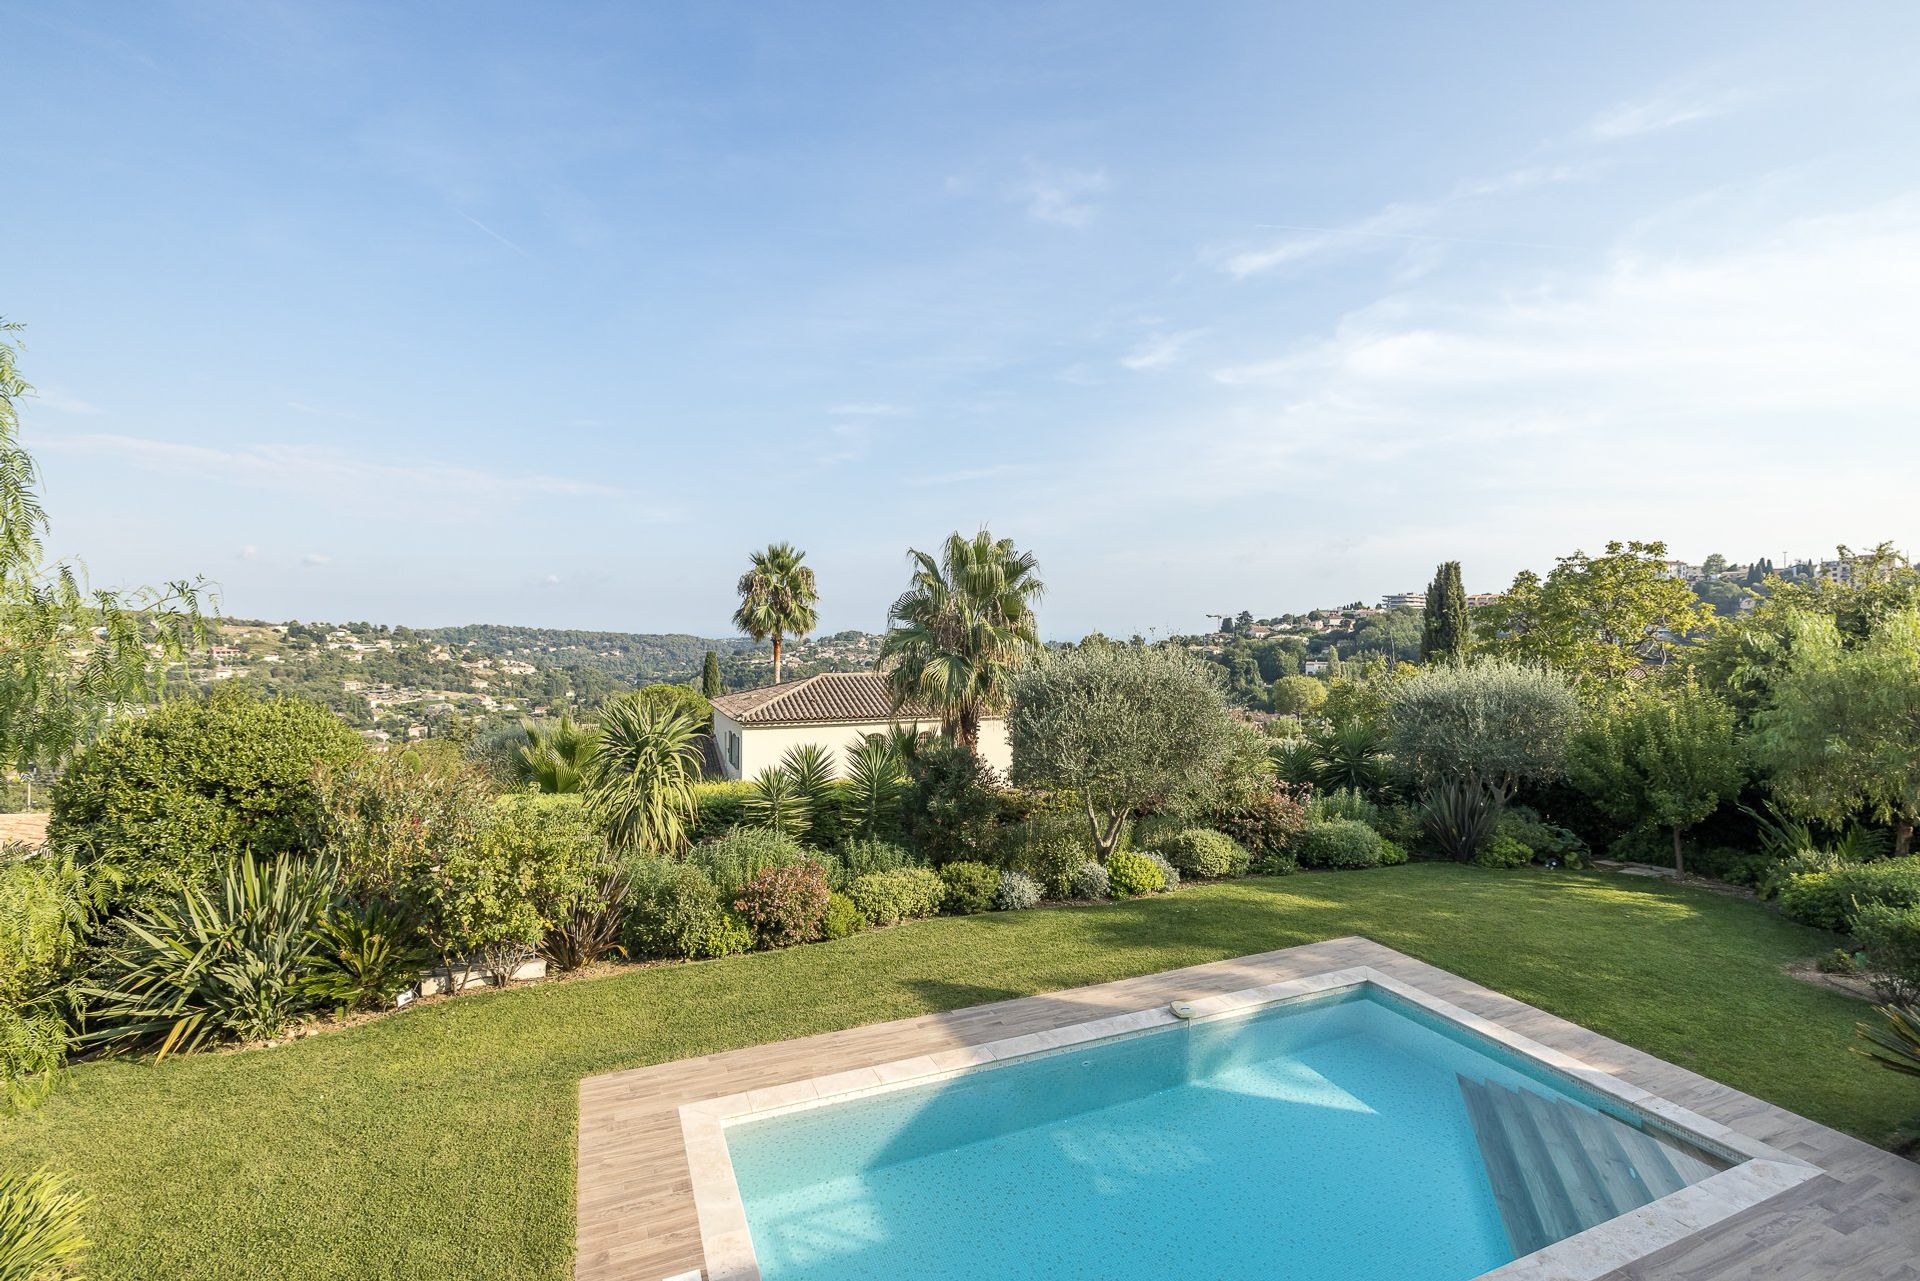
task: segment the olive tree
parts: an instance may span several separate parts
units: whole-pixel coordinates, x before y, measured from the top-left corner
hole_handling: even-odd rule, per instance
[[[1089,644],[1052,652],[1014,677],[1009,721],[1014,781],[1020,785],[1074,789],[1082,801],[1094,843],[1103,860],[1115,850],[1129,818],[1139,813],[1182,806],[1211,793],[1232,766],[1243,737],[1209,664],[1175,648]]]
[[[1398,767],[1426,789],[1443,782],[1468,782],[1484,787],[1502,804],[1522,782],[1549,779],[1560,774],[1579,713],[1574,693],[1565,678],[1547,668],[1493,658],[1466,665],[1445,664],[1422,669],[1392,685],[1387,714],[1389,744]]]

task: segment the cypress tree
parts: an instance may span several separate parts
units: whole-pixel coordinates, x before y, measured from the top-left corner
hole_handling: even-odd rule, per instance
[[[716,651],[708,650],[705,655],[701,684],[701,693],[709,699],[717,697],[722,693],[722,686],[719,663]]]
[[[1424,608],[1421,644],[1422,662],[1451,661],[1464,657],[1469,641],[1467,610],[1459,561],[1450,561],[1439,565],[1428,591]]]

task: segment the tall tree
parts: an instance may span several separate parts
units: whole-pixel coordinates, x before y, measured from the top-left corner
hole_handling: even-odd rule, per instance
[[[1575,738],[1569,757],[1569,778],[1604,813],[1622,823],[1668,829],[1671,835],[1675,870],[1684,872],[1683,833],[1737,796],[1745,778],[1744,750],[1736,735],[1733,709],[1689,678],[1681,681],[1642,684],[1626,703],[1591,717]]]
[[[939,556],[911,549],[912,583],[890,610],[890,628],[881,645],[880,661],[897,706],[919,701],[936,710],[946,735],[970,749],[977,747],[980,721],[1005,707],[1011,675],[1029,662],[1040,646],[1033,606],[1044,591],[1033,554],[1018,550],[1010,539],[995,540],[984,527],[972,540],[953,532],[943,544]]]
[[[1460,561],[1448,561],[1439,565],[1427,593],[1423,615],[1420,655],[1422,662],[1457,661],[1465,656],[1470,638]]]
[[[710,700],[719,697],[723,691],[718,654],[714,651],[708,650],[704,657],[701,682],[701,693]]]
[[[1920,820],[1920,610],[1908,608],[1883,619],[1862,642],[1848,646],[1838,623],[1828,616],[1802,615],[1796,622],[1789,667],[1773,684],[1769,705],[1756,716],[1755,755],[1783,803],[1800,817],[1838,823],[1861,814],[1894,827],[1896,856],[1910,852],[1915,822]]]
[[[813,570],[803,564],[805,553],[784,542],[750,554],[750,569],[740,578],[737,589],[742,601],[732,619],[737,628],[758,642],[771,639],[774,683],[781,681],[783,636],[803,637],[816,627],[817,584]]]
[[[62,762],[116,711],[157,697],[164,666],[205,647],[208,625],[201,611],[203,580],[177,580],[161,588],[120,592],[89,588],[74,563],[42,561],[42,541],[48,522],[37,495],[37,465],[19,441],[16,402],[33,392],[18,372],[13,336],[21,326],[0,321],[0,768]]]

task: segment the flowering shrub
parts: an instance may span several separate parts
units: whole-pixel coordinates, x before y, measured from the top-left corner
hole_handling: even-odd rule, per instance
[[[943,909],[952,914],[972,914],[986,911],[994,905],[1002,874],[999,870],[983,863],[968,861],[948,863],[938,872],[947,889]]]
[[[1114,852],[1107,865],[1111,895],[1116,898],[1130,898],[1158,892],[1165,887],[1165,876],[1159,864],[1146,855],[1131,851],[1122,850]]]
[[[937,874],[924,868],[915,867],[863,875],[852,880],[847,887],[846,894],[871,924],[879,926],[892,925],[904,920],[932,916],[938,912],[946,896],[946,885]]]
[[[1191,827],[1173,833],[1152,846],[1152,851],[1162,854],[1180,873],[1200,879],[1214,879],[1245,876],[1250,868],[1251,857],[1248,851],[1226,834],[1207,828]]]
[[[1041,886],[1032,878],[1015,870],[1000,874],[993,906],[1001,911],[1013,911],[1029,909],[1038,905],[1042,898]]]
[[[1078,899],[1100,900],[1108,897],[1110,880],[1107,868],[1096,862],[1089,861],[1074,871],[1071,886],[1071,896]]]
[[[749,880],[734,905],[761,947],[776,948],[815,940],[821,936],[823,920],[828,909],[830,895],[825,872],[817,863],[807,861],[795,864],[768,868]]]

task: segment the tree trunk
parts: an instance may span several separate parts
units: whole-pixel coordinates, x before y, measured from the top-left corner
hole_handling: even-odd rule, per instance
[[[773,683],[779,683],[781,678],[782,658],[782,636],[777,631],[772,637],[773,675]]]
[[[1684,874],[1685,870],[1682,843],[1682,831],[1677,825],[1673,830],[1674,865],[1676,872]]]
[[[1895,824],[1895,844],[1893,852],[1894,857],[1903,857],[1909,854],[1911,849],[1914,826],[1914,822],[1902,820]]]
[[[962,710],[955,719],[953,734],[954,741],[976,755],[979,735],[979,723],[978,712],[971,710]]]

